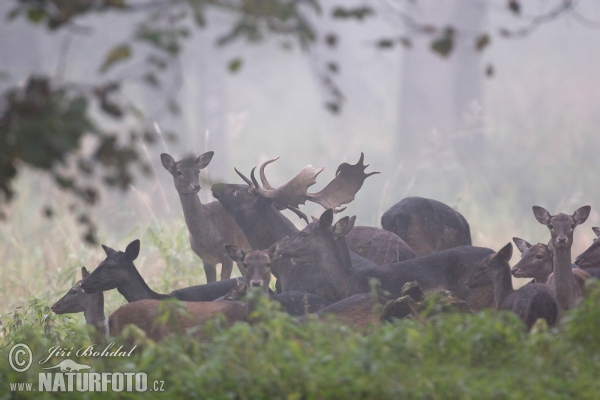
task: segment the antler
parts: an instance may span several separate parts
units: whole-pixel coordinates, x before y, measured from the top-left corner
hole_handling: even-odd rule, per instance
[[[365,179],[372,175],[381,173],[377,172],[364,173],[365,169],[370,165],[363,165],[364,157],[364,153],[361,152],[360,160],[355,164],[341,163],[337,170],[335,178],[323,189],[319,192],[314,194],[307,193],[306,199],[321,205],[326,209],[331,208],[337,213],[342,211],[347,207],[341,208],[336,208],[355,199],[355,195],[362,186]]]
[[[317,193],[308,193],[308,188],[316,183],[316,177],[322,172],[324,168],[315,169],[310,165],[305,166],[295,177],[279,188],[273,188],[267,180],[264,171],[266,166],[279,158],[271,159],[262,164],[259,169],[260,179],[264,187],[260,187],[254,175],[255,169],[251,172],[251,181],[240,174],[245,181],[261,196],[272,199],[277,209],[289,208],[296,212],[299,205],[304,203],[308,200],[319,204],[326,208],[332,208],[336,213],[344,210],[345,208],[337,208],[352,201],[366,178],[379,172],[364,173],[368,165],[363,164],[364,156],[362,152],[359,161],[355,164],[342,163],[337,169],[335,178],[322,190]]]

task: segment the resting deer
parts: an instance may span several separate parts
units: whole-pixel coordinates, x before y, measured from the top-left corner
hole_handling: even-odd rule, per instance
[[[136,239],[129,244],[124,252],[117,251],[107,246],[102,245],[107,256],[89,276],[82,282],[81,286],[87,294],[116,289],[123,295],[128,302],[150,299],[160,300],[174,298],[184,301],[211,301],[226,294],[231,289],[237,285],[237,279],[230,279],[175,290],[168,294],[161,294],[154,291],[148,286],[138,271],[133,262],[139,254],[140,248],[140,241]]]
[[[384,229],[394,233],[404,240],[409,247],[413,249],[418,257],[454,247],[472,244],[469,225],[462,215],[445,204],[436,200],[418,197],[409,197],[400,201],[385,212],[381,218],[381,224]]]
[[[170,155],[165,153],[161,154],[161,160],[164,167],[173,177],[175,187],[179,195],[189,233],[189,239],[192,249],[202,260],[208,284],[216,281],[216,265],[222,263],[221,280],[229,279],[232,273],[233,263],[226,253],[224,248],[225,244],[235,244],[248,251],[250,246],[243,233],[233,218],[217,200],[206,204],[202,204],[198,195],[200,188],[199,172],[209,164],[215,152],[210,151],[194,159],[184,159],[176,162]]]
[[[555,325],[558,319],[559,307],[553,292],[546,285],[537,283],[525,285],[517,290],[513,290],[509,261],[512,255],[512,244],[509,243],[497,252],[487,256],[467,280],[466,285],[472,288],[492,286],[497,310],[507,310],[517,314],[529,330],[539,318],[545,319],[549,326]]]
[[[241,300],[245,294],[245,286],[260,288],[265,294],[269,294],[269,286],[271,275],[271,261],[274,257],[276,245],[271,246],[268,250],[256,250],[246,253],[241,249],[234,245],[226,245],[226,250],[232,259],[242,265],[245,270],[245,281],[225,298],[229,300]],[[315,294],[297,291],[289,291],[287,292],[274,294],[270,295],[270,299],[278,302],[284,311],[291,315],[298,316],[317,311],[331,304],[331,302]]]
[[[304,167],[295,177],[281,187],[274,189],[267,180],[264,172],[265,166],[275,160],[270,160],[262,164],[259,170],[262,188],[255,177],[253,168],[250,180],[236,169],[236,171],[246,184],[213,184],[212,189],[213,194],[234,217],[244,232],[253,248],[267,248],[283,238],[298,233],[298,229],[278,210],[288,208],[309,222],[307,218],[295,206],[309,200],[325,206],[330,205],[338,207],[351,201],[362,185],[365,179],[376,172],[365,173],[364,157],[362,153],[359,161],[352,165],[343,163],[339,166],[334,179],[322,190],[315,194],[307,193],[308,187],[314,183],[316,177],[321,171],[308,166]],[[313,293],[330,300],[336,300],[331,294],[331,287],[323,278],[319,269],[306,264],[302,269],[295,268],[285,256],[273,262],[272,271],[277,280],[278,292],[295,290]],[[360,241],[356,243],[349,241],[348,247],[353,251],[363,245]],[[386,246],[382,251],[386,252],[390,249]],[[353,260],[357,254],[351,253]],[[390,247],[396,246],[392,243]]]
[[[490,306],[493,300],[491,289],[471,290],[464,285],[465,279],[473,270],[478,262],[493,251],[489,249],[472,246],[461,246],[422,257],[382,266],[365,265],[359,268],[353,268],[348,262],[349,256],[343,256],[335,240],[333,232],[341,236],[346,228],[337,226],[341,224],[347,226],[348,217],[344,217],[332,228],[333,213],[331,209],[324,212],[318,220],[311,223],[299,233],[278,243],[276,254],[289,257],[298,263],[307,262],[313,263],[322,270],[323,275],[331,287],[336,298],[340,300],[353,295],[370,291],[369,280],[374,277],[380,281],[382,289],[390,293],[393,298],[399,296],[405,282],[418,281],[425,290],[444,288],[451,291],[460,298],[468,302],[471,307],[476,310]]]
[[[248,305],[243,302],[234,301],[210,302],[176,302],[147,299],[126,304],[120,307],[109,316],[108,323],[109,336],[114,337],[119,336],[127,324],[132,324],[143,330],[147,336],[155,341],[159,341],[171,334],[185,334],[189,329],[203,325],[207,322],[221,316],[225,318],[226,324],[230,325],[237,321],[248,321]],[[171,313],[172,318],[162,321],[160,317],[166,312]],[[195,332],[202,339],[202,330]]]
[[[104,297],[102,291],[92,294],[88,294],[83,290],[82,285],[83,280],[87,278],[90,274],[85,267],[82,267],[82,280],[80,280],[60,299],[51,307],[52,311],[57,314],[78,313],[83,311],[86,324],[92,327],[102,335],[106,333],[106,318],[104,312]],[[93,334],[90,334],[90,339],[94,340]]]
[[[513,240],[518,248],[522,253],[520,261],[511,269],[512,275],[518,278],[533,278],[533,282],[546,284],[554,268],[554,256],[553,251],[548,245],[540,243],[533,245],[522,239],[514,237]],[[582,291],[586,280],[590,277],[589,273],[573,264],[571,270],[575,279],[576,283],[580,290]]]
[[[585,222],[589,215],[591,206],[584,206],[575,211],[573,215],[569,215],[561,213],[553,216],[544,208],[537,206],[533,206],[533,213],[537,220],[542,224],[547,226],[551,234],[551,246],[553,247],[554,259],[553,272],[548,279],[547,284],[554,292],[561,310],[569,309],[575,306],[578,301],[582,296],[582,290],[578,287],[572,272],[571,263],[571,249],[573,241],[573,235],[575,227]]]

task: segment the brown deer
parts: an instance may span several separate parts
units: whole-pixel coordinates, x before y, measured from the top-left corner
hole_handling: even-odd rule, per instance
[[[172,298],[184,301],[211,301],[224,295],[238,284],[236,279],[229,279],[175,290],[168,294],[161,294],[152,290],[143,279],[133,262],[139,254],[140,248],[140,241],[136,239],[129,244],[124,252],[118,251],[102,244],[106,257],[98,266],[81,284],[81,288],[88,294],[116,289],[130,302],[146,299],[162,300]]]
[[[132,324],[144,331],[149,338],[155,341],[159,341],[171,334],[183,334],[192,328],[202,326],[207,322],[221,316],[228,326],[237,321],[246,321],[248,317],[248,305],[243,302],[233,301],[211,302],[189,302],[163,301],[148,299],[126,304],[120,307],[109,316],[108,323],[109,336],[114,337],[119,336],[126,325]],[[194,333],[200,338],[204,338],[201,328]],[[166,312],[169,317],[164,321],[162,317]]]
[[[511,273],[518,278],[533,278],[533,282],[546,284],[554,268],[554,253],[551,247],[545,244],[540,243],[533,245],[522,239],[514,237],[513,240],[518,248],[522,253],[520,261],[511,268]],[[571,270],[575,279],[576,283],[580,290],[582,291],[586,280],[590,278],[590,274],[586,271],[577,267],[574,263]]]
[[[460,298],[468,302],[471,307],[476,310],[490,306],[493,301],[492,290],[487,288],[474,290],[467,288],[464,282],[479,262],[493,250],[472,246],[461,246],[422,257],[382,266],[366,264],[356,269],[348,263],[349,255],[343,256],[332,232],[334,231],[341,235],[346,228],[332,227],[333,213],[331,209],[324,212],[318,220],[311,223],[297,234],[278,243],[276,254],[289,257],[296,264],[312,263],[322,270],[323,275],[331,287],[332,293],[338,300],[360,293],[367,293],[370,289],[369,280],[375,277],[381,284],[381,289],[390,293],[392,297],[400,296],[403,285],[412,281],[418,281],[425,290],[444,288],[452,292]],[[343,217],[336,225],[341,224],[347,227],[347,217]]]
[[[547,284],[554,292],[561,310],[566,310],[574,307],[582,296],[582,290],[578,287],[572,271],[571,249],[573,241],[573,235],[575,227],[587,221],[591,208],[590,206],[584,206],[575,211],[573,215],[569,215],[561,213],[553,216],[544,208],[537,206],[533,206],[533,213],[539,223],[547,226],[551,234],[551,246],[553,247],[554,259],[553,272],[548,279]]]
[[[496,253],[488,255],[466,281],[466,285],[472,288],[492,286],[497,310],[508,310],[519,316],[529,330],[539,318],[545,319],[549,326],[555,325],[558,319],[559,307],[553,292],[546,285],[537,283],[525,285],[517,290],[513,290],[509,261],[512,255],[512,244],[509,243]]]
[[[400,201],[385,212],[381,218],[381,224],[383,228],[396,234],[415,252],[418,257],[454,247],[472,244],[469,225],[462,215],[445,204],[436,200],[418,197],[409,197]]]
[[[199,172],[209,164],[215,152],[210,151],[201,155],[195,159],[187,158],[176,162],[171,155],[165,153],[161,154],[161,160],[164,167],[173,177],[175,187],[179,195],[189,233],[189,239],[192,249],[202,260],[208,284],[217,281],[216,265],[221,263],[221,280],[229,279],[232,273],[233,263],[224,250],[224,244],[235,244],[248,251],[250,246],[243,233],[233,218],[217,200],[206,204],[202,204],[198,195],[200,188]]]
[[[82,280],[77,281],[75,285],[60,299],[51,307],[52,311],[57,314],[78,313],[83,311],[86,324],[94,328],[96,332],[102,335],[106,333],[106,318],[104,312],[104,297],[102,291],[88,295],[82,288],[82,281],[87,278],[90,274],[85,267],[82,267]],[[94,335],[90,332],[90,339],[94,340]]]

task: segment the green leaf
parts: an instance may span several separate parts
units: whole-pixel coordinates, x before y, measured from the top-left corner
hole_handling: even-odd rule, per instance
[[[36,23],[41,22],[44,17],[46,14],[43,9],[36,8],[32,8],[27,11],[27,18],[32,22]]]
[[[446,57],[450,54],[453,49],[454,43],[454,29],[448,26],[444,31],[443,36],[439,38],[434,40],[431,45],[432,50],[437,53],[442,57]]]
[[[239,58],[235,58],[228,63],[228,69],[233,73],[238,72],[242,66],[243,62],[243,60]]]
[[[129,45],[125,44],[117,46],[110,50],[106,57],[104,62],[99,70],[102,73],[104,73],[116,63],[123,61],[130,58],[132,54],[132,51]]]

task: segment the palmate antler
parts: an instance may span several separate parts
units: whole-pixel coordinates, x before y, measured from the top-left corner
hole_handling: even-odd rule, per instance
[[[261,188],[255,177],[255,167],[252,171],[251,180],[242,175],[239,171],[235,170],[255,193],[263,197],[272,199],[275,206],[281,210],[287,208],[295,212],[300,216],[298,206],[308,200],[319,204],[326,208],[332,208],[336,213],[344,210],[345,208],[339,208],[342,204],[346,204],[352,201],[366,178],[379,172],[364,173],[368,165],[363,164],[364,156],[362,152],[359,161],[355,164],[342,163],[337,169],[335,178],[322,190],[317,193],[308,193],[308,188],[316,183],[316,177],[322,172],[324,168],[315,169],[310,165],[305,166],[298,174],[285,184],[277,188],[273,188],[268,181],[264,172],[265,167],[279,158],[269,160],[262,164],[259,170],[262,186]]]

